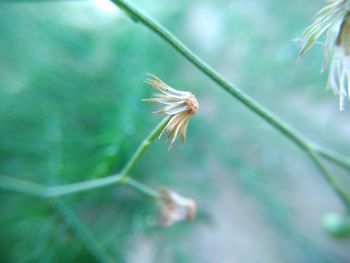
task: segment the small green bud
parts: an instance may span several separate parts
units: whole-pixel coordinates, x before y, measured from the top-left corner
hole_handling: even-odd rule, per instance
[[[350,218],[334,213],[329,213],[324,216],[322,223],[323,227],[327,233],[331,236],[335,238],[345,238],[350,236]]]

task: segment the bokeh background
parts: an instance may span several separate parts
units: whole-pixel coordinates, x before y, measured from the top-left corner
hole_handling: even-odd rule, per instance
[[[66,197],[61,199],[116,262],[144,263],[151,262],[350,262],[350,241],[331,238],[322,227],[322,219],[330,212],[344,213],[342,205],[309,159],[293,144],[231,97],[150,31],[134,22],[117,8],[103,0],[97,1],[4,1],[0,3],[0,174],[47,185],[58,185],[107,176],[118,171],[131,155],[140,142],[162,118],[150,113],[158,107],[140,101],[152,95],[152,89],[145,85],[146,72],[155,74],[174,87],[193,92],[200,102],[200,113],[190,121],[187,145],[176,143],[169,153],[164,139],[154,142],[131,175],[153,188],[164,186],[197,200],[199,216],[193,222],[177,224],[167,229],[157,226],[157,204],[125,186],[113,186]],[[349,156],[349,110],[338,113],[337,98],[324,90],[328,73],[320,74],[322,63],[322,45],[317,45],[297,64],[298,44],[295,40],[309,23],[311,18],[325,3],[320,0],[305,1],[251,0],[183,0],[171,1],[133,0],[135,4],[157,19],[223,75],[312,140]],[[64,221],[51,202],[5,191],[0,191],[0,262],[99,262],[94,253],[94,245],[83,235],[76,235],[75,224]],[[344,186],[350,190],[349,176],[339,168],[328,164]]]

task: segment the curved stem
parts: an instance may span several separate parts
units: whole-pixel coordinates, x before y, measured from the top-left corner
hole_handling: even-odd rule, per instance
[[[333,178],[325,168],[314,153],[319,152],[321,155],[331,157],[324,151],[318,151],[313,148],[311,142],[308,140],[266,108],[247,95],[237,87],[231,84],[226,80],[216,71],[196,55],[170,32],[166,29],[163,26],[130,3],[124,0],[111,0],[129,15],[133,20],[141,23],[156,34],[177,51],[196,67],[231,95],[252,111],[263,119],[269,124],[278,130],[282,134],[297,145],[308,155],[318,168],[344,203],[346,207],[350,210],[350,205],[345,191],[337,184]],[[332,159],[338,159],[336,155],[332,155]]]

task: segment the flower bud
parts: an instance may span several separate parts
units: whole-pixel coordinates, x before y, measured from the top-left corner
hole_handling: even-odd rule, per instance
[[[340,238],[350,237],[350,219],[335,213],[328,213],[323,219],[323,226],[327,233],[333,237]]]

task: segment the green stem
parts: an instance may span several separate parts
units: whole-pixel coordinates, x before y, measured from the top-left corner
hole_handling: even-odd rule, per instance
[[[333,188],[335,192],[344,204],[346,208],[348,213],[350,214],[350,198],[347,193],[336,180],[322,163],[317,156],[313,150],[310,150],[308,154],[315,164],[320,171],[323,176],[328,183]]]
[[[22,180],[4,176],[0,176],[0,188],[4,190],[15,192],[32,195],[32,196],[41,197],[46,197],[46,188],[38,184]]]
[[[153,198],[158,196],[156,191],[137,181],[130,178],[127,178],[122,181],[121,179],[121,175],[117,174],[103,178],[76,183],[58,186],[48,187],[38,184],[26,181],[5,176],[0,176],[0,189],[15,192],[26,194],[42,198],[54,198],[66,195],[79,193],[94,189],[105,187],[114,184],[125,184],[144,195]]]
[[[46,197],[55,197],[69,194],[82,192],[87,191],[91,189],[95,189],[107,186],[114,184],[118,184],[121,180],[121,176],[119,174],[115,174],[107,177],[96,179],[65,185],[49,187],[46,187],[45,193]]]
[[[131,187],[141,193],[149,197],[153,198],[157,198],[159,195],[159,193],[151,188],[150,188],[139,182],[131,178],[126,178],[124,181],[125,184]]]
[[[227,92],[260,117],[301,148],[312,160],[328,182],[335,182],[331,175],[324,168],[318,158],[314,153],[316,150],[312,148],[312,144],[300,134],[286,123],[273,114],[273,113],[247,95],[237,87],[231,84],[226,80],[216,71],[196,55],[171,33],[156,21],[138,9],[130,3],[124,0],[111,0],[129,15],[133,20],[141,23],[160,37],[182,55],[190,62]],[[343,193],[346,193],[343,190],[339,191],[339,186],[332,183],[330,184],[350,211],[350,205],[344,198]],[[333,155],[333,159],[337,159],[336,156]]]
[[[48,198],[61,196],[76,193],[87,191],[91,189],[99,188],[113,184],[116,184],[120,182],[120,175],[113,175],[108,177],[76,183],[58,186],[46,187],[35,183],[29,182],[22,180],[4,176],[0,176],[0,188],[5,190],[27,194],[43,198]]]
[[[341,154],[335,152],[331,150],[323,148],[319,146],[314,145],[313,148],[317,153],[326,159],[342,167],[350,172],[350,158],[348,157],[346,157]]]
[[[130,171],[131,171],[142,156],[144,153],[155,140],[157,138],[158,138],[161,132],[169,121],[169,117],[166,117],[158,124],[142,142],[122,170],[120,174],[121,174],[121,180],[125,180],[129,175]]]

